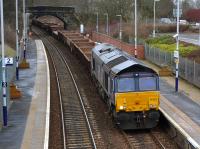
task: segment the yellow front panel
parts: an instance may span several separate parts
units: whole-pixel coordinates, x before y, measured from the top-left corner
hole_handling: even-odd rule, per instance
[[[159,106],[159,102],[160,92],[156,91],[147,91],[143,92],[135,92],[117,93],[115,95],[116,112],[123,111],[129,112],[136,111],[147,111],[151,109],[155,109],[158,110]]]

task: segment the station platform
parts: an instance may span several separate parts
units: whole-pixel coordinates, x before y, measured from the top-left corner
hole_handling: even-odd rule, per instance
[[[0,148],[7,149],[32,149],[30,148],[37,149],[48,148],[49,126],[49,118],[50,110],[49,112],[50,102],[50,90],[49,69],[48,62],[43,43],[39,40],[30,40],[27,50],[27,60],[30,65],[30,69],[19,69],[19,80],[14,82],[22,93],[22,98],[12,101],[9,111],[8,120],[8,127],[3,127],[0,133]]]
[[[168,77],[160,77],[160,89],[161,93],[160,104],[160,110],[165,117],[180,131],[195,148],[200,148],[200,89],[190,84],[186,81],[181,79],[179,79],[179,91],[175,93],[175,79],[172,75]],[[156,71],[159,72],[160,68],[155,65],[145,61],[142,62]]]

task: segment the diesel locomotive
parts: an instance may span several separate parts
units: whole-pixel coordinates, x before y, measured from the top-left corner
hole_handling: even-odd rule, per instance
[[[130,56],[121,50],[117,48],[112,45],[105,43],[97,45],[92,49],[91,60],[91,74],[93,79],[100,93],[105,100],[108,105],[110,111],[117,125],[121,128],[125,130],[130,129],[148,129],[152,128],[156,126],[159,120],[159,99],[160,95],[159,88],[159,77],[157,73],[152,69],[146,66],[140,62],[136,59]]]

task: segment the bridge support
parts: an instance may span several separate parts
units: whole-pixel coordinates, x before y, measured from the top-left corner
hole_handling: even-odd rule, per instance
[[[66,24],[68,23],[64,22],[64,29],[67,30],[68,25]]]
[[[70,25],[71,26],[80,24],[80,20],[79,19],[75,14],[75,8],[73,7],[65,6],[67,7],[62,7],[46,6],[36,6],[34,7],[27,7],[26,9],[26,13],[30,13],[34,16],[37,17],[47,15],[51,15],[56,17],[60,19],[64,24],[64,29],[68,29]]]

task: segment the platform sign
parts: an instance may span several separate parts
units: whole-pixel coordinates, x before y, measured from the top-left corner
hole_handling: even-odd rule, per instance
[[[6,57],[5,60],[5,65],[13,65],[14,61],[13,62],[13,57]]]
[[[177,65],[179,63],[179,59],[175,58],[174,61]]]
[[[174,58],[179,59],[179,51],[175,50],[174,53]]]

